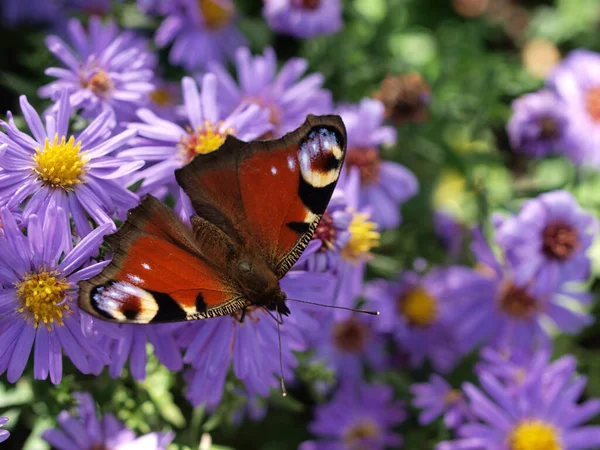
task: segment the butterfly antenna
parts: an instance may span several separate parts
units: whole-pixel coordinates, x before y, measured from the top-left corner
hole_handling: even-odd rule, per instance
[[[313,305],[323,307],[344,310],[372,315],[379,315],[380,313],[379,311],[359,309],[360,308],[352,308],[333,305],[330,305],[313,302],[296,299],[287,298],[286,301],[291,301],[296,302]]]
[[[262,308],[274,319],[277,324],[278,342],[280,373],[280,386],[283,397],[287,396],[287,391],[285,387],[285,383],[283,371],[282,352],[281,336],[281,332],[280,328],[283,323],[283,318],[281,314],[278,309],[276,310],[279,317],[277,317],[271,313],[272,312],[265,307]]]
[[[280,328],[282,321],[281,314],[280,316],[281,322],[277,321],[278,340],[279,350],[280,375],[280,382],[281,392],[283,397],[287,396],[287,392],[285,386],[284,376],[283,371],[282,354],[281,333]]]

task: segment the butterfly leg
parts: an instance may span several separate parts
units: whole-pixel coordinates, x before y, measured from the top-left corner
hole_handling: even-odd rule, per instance
[[[246,313],[246,308],[243,308],[239,321],[240,324],[244,322],[245,317]]]

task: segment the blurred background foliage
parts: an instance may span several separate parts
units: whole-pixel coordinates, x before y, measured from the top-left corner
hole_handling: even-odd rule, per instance
[[[446,210],[466,225],[486,222],[490,212],[513,211],[523,199],[551,189],[565,188],[574,192],[583,206],[600,216],[600,174],[592,171],[578,171],[565,159],[528,160],[511,152],[505,129],[512,99],[543,86],[543,78],[562,55],[580,46],[600,52],[600,0],[344,0],[344,29],[336,35],[303,41],[273,34],[261,17],[261,1],[239,1],[242,29],[256,52],[271,44],[282,61],[297,55],[308,59],[311,71],[324,73],[326,84],[338,102],[355,102],[376,92],[386,74],[419,72],[432,90],[429,117],[424,123],[399,125],[397,146],[386,149],[384,155],[407,166],[419,177],[421,192],[403,207],[404,224],[398,229],[386,232],[369,269],[370,276],[391,277],[423,257],[429,264],[447,264],[449,258],[434,230],[433,211]],[[148,380],[139,384],[126,374],[114,381],[105,372],[99,377],[80,375],[73,367],[65,369],[66,376],[59,387],[25,377],[15,385],[0,383],[0,414],[8,416],[11,436],[5,447],[44,450],[49,446],[38,438],[62,409],[73,408],[72,391],[89,390],[105,412],[112,412],[139,433],[172,428],[178,434],[173,449],[197,449],[202,432],[211,432],[215,449],[264,450],[289,449],[311,436],[306,428],[320,393],[310,387],[319,382],[332,382],[331,375],[323,367],[303,365],[298,372],[300,380],[284,399],[275,391],[269,400],[269,413],[263,422],[245,421],[240,427],[229,423],[233,414],[246,401],[235,395],[236,382],[232,377],[222,404],[212,415],[201,409],[194,410],[184,398],[182,375],[170,373],[151,357]],[[25,94],[36,107],[46,106],[36,96],[37,88],[50,80],[42,73],[54,60],[43,44],[45,29],[20,27],[15,29],[0,28],[0,110],[17,110],[19,94]],[[600,396],[600,329],[593,327],[577,337],[560,337],[556,343],[555,353],[572,353],[578,357],[581,372],[589,375],[588,395]],[[414,414],[401,427],[407,449],[429,449],[450,435],[439,421],[428,427],[419,427]],[[115,2],[116,20],[151,37],[159,19],[143,17],[131,2]],[[400,399],[409,400],[408,385],[426,378],[428,368],[413,374],[400,370],[379,375],[380,379],[394,386]],[[462,381],[471,379],[474,358],[467,358],[448,379]],[[600,246],[593,248],[595,296],[600,293]],[[166,75],[176,80],[183,74],[179,68],[170,68]],[[600,302],[596,302],[595,316],[600,321]]]

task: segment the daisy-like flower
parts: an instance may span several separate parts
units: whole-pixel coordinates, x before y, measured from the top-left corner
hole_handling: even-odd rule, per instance
[[[565,281],[586,280],[590,274],[590,261],[586,254],[597,233],[597,221],[592,215],[581,208],[571,193],[564,191],[553,191],[524,202],[518,214],[503,221],[496,231],[496,240],[505,252],[514,272],[515,282],[524,283],[534,278],[544,284],[555,286]]]
[[[376,333],[369,317],[356,313],[349,317],[339,320],[331,320],[323,325],[320,332],[313,339],[316,360],[322,362],[334,371],[338,379],[347,380],[358,380],[362,378],[365,364],[374,370],[380,371],[386,366],[387,358],[385,351],[385,343],[383,337]]]
[[[409,388],[414,397],[412,402],[415,407],[423,410],[420,414],[418,420],[420,425],[425,426],[430,424],[442,415],[445,425],[450,429],[455,429],[472,417],[463,393],[458,389],[452,389],[451,385],[439,375],[433,374],[426,383],[418,383],[414,384]]]
[[[317,436],[319,440],[315,441],[306,441],[300,445],[299,450],[335,450],[358,449],[382,450],[386,448],[400,448],[404,439],[392,429],[405,420],[406,416],[404,404],[393,399],[393,389],[385,385],[358,383],[344,383],[329,403],[315,408],[315,420],[308,426],[311,433]]]
[[[21,110],[33,137],[24,133],[17,128],[9,111],[8,122],[0,121],[0,125],[5,129],[7,135],[0,133],[0,143],[8,144],[5,153],[0,160],[0,205],[13,209],[29,198],[23,210],[23,220],[26,224],[32,214],[45,215],[47,211],[59,207],[71,214],[78,234],[82,237],[92,231],[88,216],[97,224],[110,223],[114,229],[113,217],[117,212],[124,213],[138,202],[138,197],[123,186],[123,177],[139,169],[144,162],[109,155],[129,142],[136,134],[136,130],[128,130],[111,137],[115,124],[111,111],[102,113],[77,135],[69,133],[69,121],[72,110],[69,104],[68,93],[64,91],[57,104],[56,114],[48,115],[44,126],[39,116],[23,95],[20,99]]]
[[[352,222],[353,214],[349,209],[343,189],[338,185],[313,235],[312,241],[312,245],[316,245],[316,251],[312,252],[306,260],[306,270],[316,272],[337,271],[339,267],[341,256],[341,251],[348,243],[351,237],[351,234],[348,228]]]
[[[587,383],[586,377],[576,375],[572,357],[566,356],[556,362],[564,370],[555,370],[556,364],[551,367],[541,365],[535,370],[528,373],[520,389],[516,389],[509,383],[504,383],[489,373],[484,373],[479,376],[482,390],[468,382],[462,387],[468,399],[474,419],[458,428],[458,439],[439,444],[435,450],[460,450],[471,449],[494,450],[593,450],[600,447],[600,427],[584,424],[600,413],[600,399],[591,399],[581,403],[577,403]],[[569,360],[567,364],[562,363],[562,359]]]
[[[78,403],[76,416],[65,410],[59,413],[57,420],[60,427],[46,430],[41,437],[57,450],[95,450],[100,449],[123,450],[166,450],[169,443],[173,440],[174,436],[173,432],[163,433],[149,433],[140,437],[136,437],[135,433],[110,414],[104,414],[102,418],[98,416],[94,400],[90,394],[82,392],[73,394]]]
[[[542,91],[525,95],[514,101],[512,105],[513,114],[507,126],[507,130],[512,148],[516,151],[534,158],[540,158],[570,149],[570,140],[568,136],[568,129],[569,119],[561,100],[555,93],[549,90]]]
[[[467,308],[471,304],[465,304],[464,299],[471,296],[478,291],[478,277],[470,269],[456,266],[445,269],[435,269],[422,276],[414,272],[406,272],[396,281],[375,280],[366,284],[364,293],[368,306],[382,313],[374,323],[380,332],[390,333],[401,350],[407,353],[410,365],[415,368],[419,367],[428,359],[437,371],[445,373],[452,369],[458,360],[466,351],[467,338],[462,333],[463,323],[469,323],[472,312]]]
[[[77,304],[77,282],[97,275],[108,262],[94,262],[88,265],[90,258],[96,255],[104,235],[112,229],[109,224],[101,225],[73,247],[68,218],[63,208],[48,208],[43,220],[41,216],[31,215],[26,236],[18,227],[12,216],[6,208],[0,209],[0,216],[4,233],[0,240],[0,284],[4,287],[0,292],[0,340],[3,344],[0,353],[0,373],[6,372],[8,381],[14,383],[20,378],[33,350],[33,370],[35,379],[45,379],[49,376],[54,385],[60,383],[62,375],[62,356],[63,352],[82,373],[90,373],[90,361],[98,359],[103,365],[109,362],[108,356],[94,342],[83,335],[80,323],[80,314]]]
[[[359,105],[342,107],[338,111],[346,126],[348,137],[346,163],[347,167],[357,167],[360,173],[361,187],[359,205],[360,209],[370,205],[372,209],[372,218],[383,229],[393,228],[399,226],[401,220],[399,209],[400,204],[412,197],[418,192],[418,183],[416,178],[410,171],[400,164],[388,161],[382,161],[379,146],[384,145],[393,145],[396,141],[396,131],[391,127],[382,125],[384,110],[384,106],[380,101],[366,98],[361,101]]]
[[[242,323],[240,313],[189,324],[180,332],[180,343],[186,350],[183,362],[192,364],[192,369],[187,397],[194,405],[205,403],[211,406],[218,404],[221,399],[228,371],[231,366],[235,375],[244,385],[249,396],[267,396],[271,388],[279,386],[280,364],[278,349],[278,329],[275,320],[261,308],[249,307]],[[318,331],[319,323],[309,314],[314,308],[304,304],[287,302],[292,314],[284,318],[284,323],[281,327],[281,358],[284,378],[290,381],[293,377],[293,370],[298,365],[294,352],[307,350],[309,345],[308,337]],[[330,274],[314,273],[293,269],[280,280],[281,288],[289,298],[304,300],[320,303],[327,303],[333,294],[334,284],[333,278]],[[298,262],[302,265],[306,252]]]
[[[547,279],[539,277],[523,282],[516,281],[518,271],[508,262],[502,262],[497,259],[480,230],[476,229],[473,236],[472,251],[478,263],[479,280],[476,288],[466,297],[471,319],[462,321],[463,330],[472,344],[483,342],[501,349],[532,349],[539,345],[547,345],[549,338],[549,324],[568,334],[574,334],[593,322],[592,316],[582,310],[583,306],[590,304],[592,298],[590,294],[576,289],[568,283],[559,285],[548,283]],[[528,234],[531,235],[531,229],[527,229]]]
[[[247,47],[237,49],[235,56],[235,68],[237,83],[231,76],[226,68],[217,64],[210,64],[210,70],[216,74],[221,88],[219,102],[227,113],[244,104],[256,104],[270,112],[270,121],[273,126],[272,136],[278,137],[299,127],[305,120],[308,114],[328,114],[332,112],[331,92],[321,89],[325,78],[320,74],[311,74],[301,79],[308,66],[308,61],[300,58],[291,58],[279,70],[276,56],[273,48],[266,48],[263,55],[253,56]]]
[[[600,117],[600,54],[586,50],[575,50],[568,54],[563,60],[553,71],[547,81],[548,87],[555,92],[562,101],[562,109],[569,120],[568,133],[571,138],[566,154],[578,164],[584,164],[596,167],[600,166]]]
[[[265,4],[263,12],[267,22],[272,29],[280,33],[290,35],[301,38],[309,38],[320,35],[334,34],[342,28],[342,6],[340,0],[265,0]]]
[[[0,429],[0,443],[6,441],[10,435],[10,433],[6,430]],[[4,425],[8,422],[8,418],[4,417],[0,417],[0,427]]]
[[[46,69],[45,74],[58,79],[39,89],[40,97],[56,100],[65,89],[69,94],[71,106],[76,109],[82,108],[86,117],[94,118],[102,111],[111,110],[120,121],[133,119],[135,110],[148,102],[148,97],[156,87],[152,83],[157,57],[149,51],[146,41],[129,31],[122,32],[114,22],[103,24],[99,17],[91,16],[87,32],[78,20],[73,19],[68,22],[67,31],[70,41],[71,47],[57,36],[50,36],[45,40],[48,48],[66,67],[53,67]]]
[[[222,145],[229,134],[247,141],[255,139],[272,129],[268,119],[268,112],[255,105],[241,106],[228,115],[221,114],[217,100],[217,77],[210,72],[202,78],[202,91],[191,77],[184,77],[182,81],[182,89],[188,125],[184,129],[176,123],[160,118],[148,109],[141,109],[136,113],[142,122],[128,124],[130,128],[138,131],[140,137],[133,148],[122,152],[121,156],[149,162],[150,166],[136,172],[132,181],[143,180],[139,191],[140,195],[150,193],[163,198],[169,191],[179,197],[179,190],[175,180],[174,171],[188,163],[198,154],[205,154],[215,151]]]
[[[129,360],[130,371],[133,378],[139,381],[146,379],[147,352],[146,347],[148,342],[152,344],[154,353],[160,362],[171,371],[180,371],[183,367],[181,352],[174,335],[175,331],[181,328],[182,324],[155,324],[142,326],[126,324],[119,325],[113,324],[103,324],[103,329],[98,331],[102,334],[107,334],[118,337],[115,339],[103,338],[105,352],[111,355],[111,360],[109,366],[109,373],[112,378],[118,378],[121,374],[125,365]],[[113,331],[108,327],[118,327],[119,329]]]
[[[549,362],[552,352],[551,345],[549,344],[534,351],[530,348],[502,349],[487,347],[480,352],[480,359],[475,368],[475,372],[481,377],[488,373],[514,391],[526,388],[529,374],[544,371],[544,377],[542,381],[547,385],[551,384],[559,377],[573,372],[576,367],[576,359],[571,356],[565,356],[553,362]]]
[[[237,48],[246,44],[246,40],[241,32],[236,28],[235,19],[236,14],[234,2],[230,0],[179,0],[172,2],[180,6],[172,9],[157,31],[155,37],[156,44],[161,48],[173,43],[169,55],[169,62],[174,65],[182,65],[188,70],[196,70],[206,68],[208,63],[212,61],[224,62],[231,57]]]
[[[338,182],[336,189],[343,193],[346,203],[346,211],[350,213],[350,222],[347,227],[349,237],[344,237],[345,243],[339,252],[339,262],[333,271],[338,277],[334,302],[337,306],[354,307],[358,296],[363,292],[363,282],[367,264],[373,257],[371,250],[379,245],[380,235],[378,231],[378,224],[372,220],[369,208],[359,209],[360,175],[358,169],[352,168],[349,172],[343,171]],[[337,310],[334,315],[337,320],[347,318],[351,314],[347,311]]]

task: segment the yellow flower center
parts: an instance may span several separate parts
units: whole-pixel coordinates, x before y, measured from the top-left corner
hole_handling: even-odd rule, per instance
[[[150,95],[150,100],[156,105],[161,107],[165,107],[174,104],[174,99],[170,92],[165,88],[158,87]]]
[[[432,324],[437,319],[437,299],[429,294],[423,287],[417,287],[400,297],[398,306],[400,314],[404,316],[411,325],[419,327],[426,327]]]
[[[98,69],[91,77],[87,78],[84,77],[81,83],[84,87],[91,90],[98,96],[102,96],[113,89],[114,84],[106,71],[102,69]]]
[[[205,121],[203,125],[196,128],[195,133],[189,126],[187,127],[188,135],[182,137],[179,146],[184,155],[184,160],[187,162],[191,161],[197,154],[207,154],[216,150],[222,145],[229,134],[234,134],[235,130],[231,128],[222,128],[222,122],[218,122],[215,126],[211,121]]]
[[[502,287],[499,298],[499,305],[501,310],[515,319],[526,320],[530,319],[537,311],[539,307],[539,303],[536,298],[529,294],[526,288],[517,286],[511,283],[507,283]]]
[[[551,425],[538,420],[527,420],[522,422],[515,428],[510,437],[510,450],[563,450],[558,438],[556,429]]]
[[[377,225],[375,222],[369,221],[369,215],[362,213],[355,213],[347,230],[352,234],[348,242],[341,252],[342,257],[347,260],[355,263],[369,259],[371,255],[370,250],[379,245],[380,233],[376,231]]]
[[[41,321],[50,329],[53,324],[64,325],[63,320],[63,316],[72,313],[67,302],[64,301],[66,297],[66,291],[70,286],[64,278],[59,278],[58,272],[54,271],[41,271],[37,273],[31,273],[25,276],[22,281],[16,284],[17,295],[21,303],[21,307],[15,309],[20,313],[29,313],[33,318],[36,329]]]
[[[75,139],[72,135],[67,142],[64,135],[60,140],[57,133],[52,144],[47,137],[42,151],[37,146],[35,155],[33,156],[36,166],[34,170],[42,181],[48,186],[55,188],[61,188],[67,190],[72,190],[73,186],[83,181],[83,175],[89,170],[84,166],[90,159],[85,157],[86,152],[81,152],[81,141],[75,143]]]
[[[229,23],[235,12],[234,8],[223,0],[198,0],[198,6],[204,18],[205,23],[208,28],[215,30],[221,28]]]
[[[333,327],[333,337],[334,343],[337,349],[343,352],[356,353],[362,352],[364,349],[369,337],[369,330],[366,325],[353,319],[351,319],[341,322],[335,323]]]
[[[375,423],[367,419],[365,419],[353,426],[345,433],[343,438],[345,446],[350,450],[367,450],[371,448],[364,440],[368,438],[376,438],[379,434],[379,430]]]
[[[452,389],[446,396],[444,400],[447,405],[451,405],[458,401],[462,396],[462,395],[461,391],[457,389]]]

